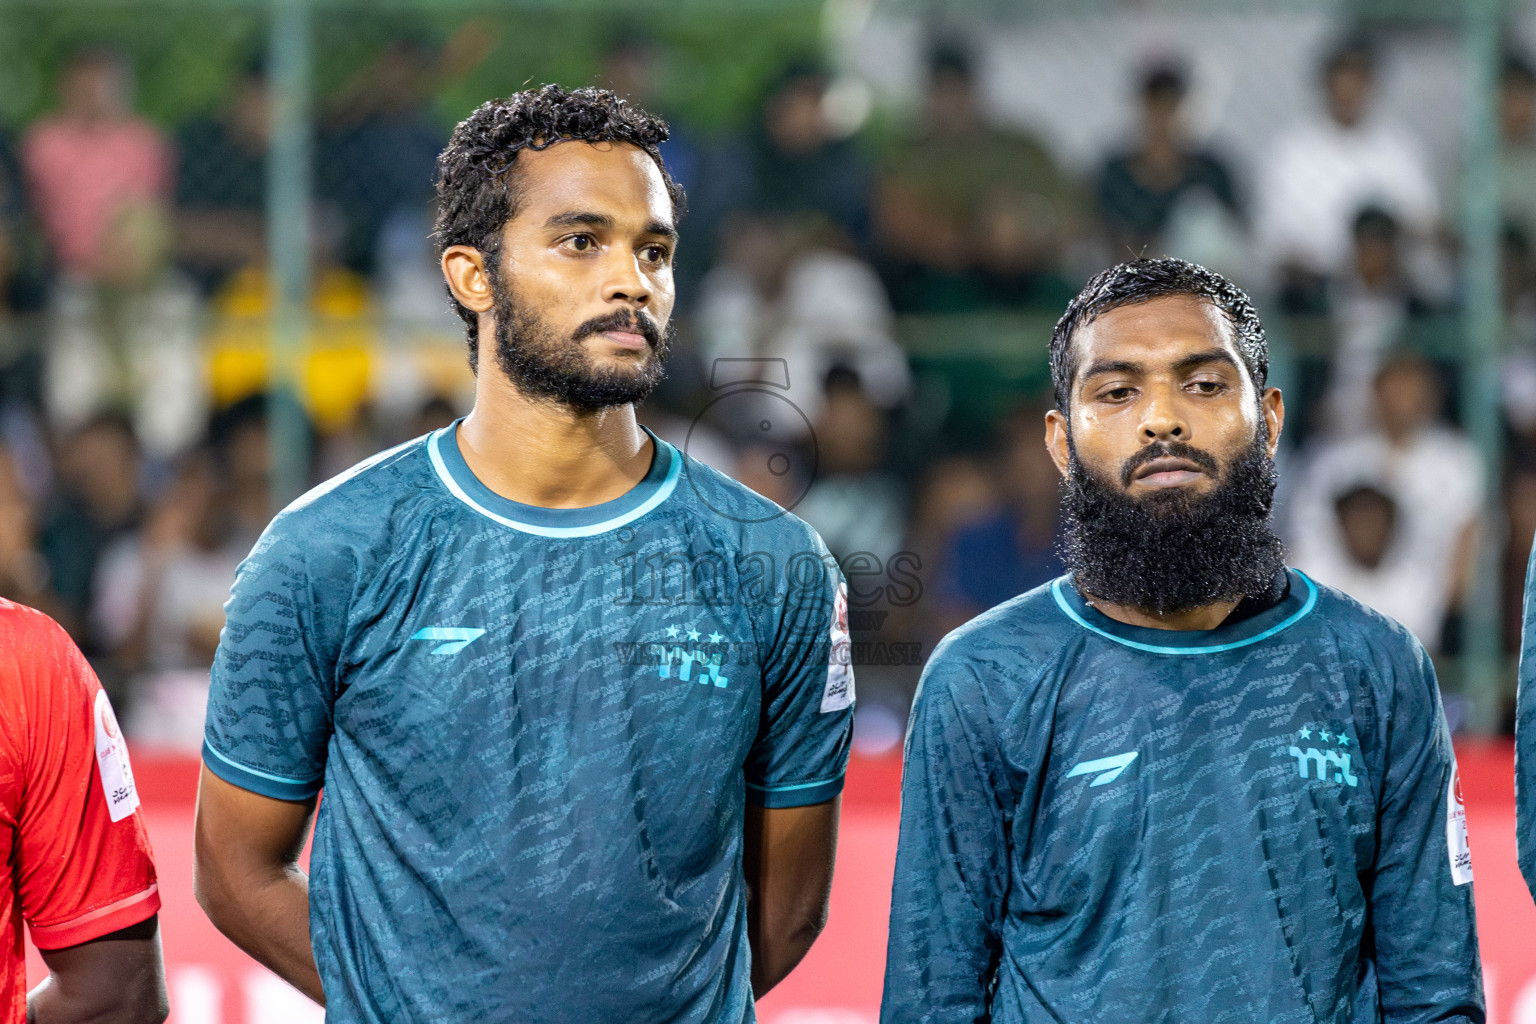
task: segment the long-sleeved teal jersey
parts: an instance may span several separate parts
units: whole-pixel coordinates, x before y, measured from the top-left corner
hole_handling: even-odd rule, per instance
[[[1483,1021],[1484,1013],[1468,850],[1454,756],[1429,659],[1404,628],[1291,570],[1279,603],[1211,631],[1178,632],[1122,625],[1087,605],[1066,577],[992,609],[945,639],[925,671],[909,727],[882,1021],[888,1024],[964,1021],[1168,1024]]]
[[[468,470],[452,426],[377,457],[299,501],[275,519],[238,573],[213,674],[204,756],[208,769],[237,786],[278,799],[305,800],[324,787],[311,858],[310,927],[330,1020],[344,1024],[660,1022],[730,1024],[753,1020],[743,855],[745,804],[781,807],[827,802],[840,791],[848,753],[853,697],[841,579],[818,537],[806,524],[657,439],[649,475],[622,498],[592,508],[555,510],[516,504],[490,491]]]
[[[1536,896],[1536,548],[1533,548],[1528,569],[1523,605],[1523,624],[1518,675],[1516,730],[1517,851],[1520,869],[1532,893]]]

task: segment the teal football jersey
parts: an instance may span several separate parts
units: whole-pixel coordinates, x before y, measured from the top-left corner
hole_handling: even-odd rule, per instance
[[[275,519],[237,573],[214,673],[203,757],[210,770],[233,784],[277,799],[304,800],[323,788],[311,859],[311,937],[333,1022],[736,1022],[753,1020],[742,847],[746,803],[778,808],[824,802],[841,792],[854,698],[842,580],[819,538],[803,522],[656,438],[649,475],[622,498],[591,508],[555,510],[519,505],[488,490],[463,462],[454,425],[380,455],[302,498]]]
[[[1292,570],[1279,602],[1214,630],[1185,632],[1127,626],[1087,605],[1067,577],[994,608],[946,638],[926,668],[910,722],[882,1020],[888,1023],[976,1021],[1168,1024],[1483,1021],[1483,1003],[1465,822],[1451,744],[1429,659],[1404,628]]]
[[[1536,895],[1536,547],[1530,556],[1523,602],[1522,631],[1518,673],[1516,719],[1516,763],[1517,847],[1519,866],[1529,888]]]

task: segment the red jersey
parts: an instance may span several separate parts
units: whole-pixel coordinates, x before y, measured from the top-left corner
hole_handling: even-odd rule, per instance
[[[61,627],[40,612],[0,599],[0,941],[8,941],[9,954],[0,966],[0,1021],[24,1022],[26,987],[22,919],[27,923],[34,944],[44,950],[76,945],[146,920],[161,907],[151,851],[123,741],[107,697],[85,659]]]

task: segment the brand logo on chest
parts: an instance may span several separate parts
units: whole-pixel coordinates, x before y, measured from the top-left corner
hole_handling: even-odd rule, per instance
[[[1358,787],[1359,780],[1352,770],[1351,760],[1356,748],[1348,734],[1342,729],[1315,728],[1309,725],[1298,730],[1292,743],[1286,749],[1286,754],[1295,759],[1300,779],[1314,779],[1350,787]]]

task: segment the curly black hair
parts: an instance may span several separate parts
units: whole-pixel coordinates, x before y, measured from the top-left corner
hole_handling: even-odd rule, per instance
[[[1259,392],[1266,386],[1269,360],[1265,330],[1248,296],[1227,278],[1192,262],[1170,257],[1158,258],[1140,258],[1108,268],[1094,276],[1068,306],[1053,332],[1050,345],[1050,367],[1056,403],[1060,411],[1068,411],[1071,386],[1078,365],[1070,342],[1077,330],[1110,310],[1169,295],[1189,295],[1204,299],[1219,309],[1232,326],[1236,345]]]
[[[484,254],[494,282],[501,228],[516,214],[519,195],[515,171],[517,154],[524,149],[542,150],[562,141],[629,143],[642,149],[657,163],[673,206],[674,220],[685,212],[684,191],[670,176],[657,147],[670,136],[667,123],[604,89],[585,87],[569,91],[555,83],[485,102],[455,127],[448,145],[438,157],[436,190],[438,209],[434,230],[437,255],[453,245],[470,245]],[[477,315],[450,295],[451,306],[466,324],[471,366],[475,366],[478,336]]]

